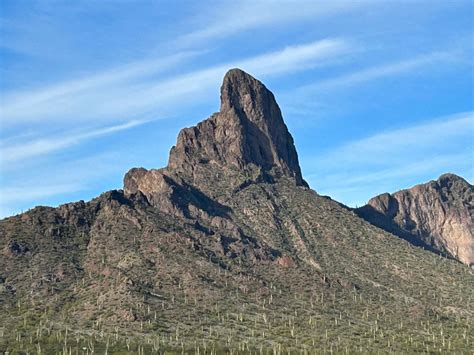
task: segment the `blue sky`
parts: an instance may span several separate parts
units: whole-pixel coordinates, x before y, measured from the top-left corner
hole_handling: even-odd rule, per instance
[[[131,167],[159,168],[166,164],[169,151],[181,127],[195,124],[219,109],[219,85],[225,72],[232,67],[240,67],[263,81],[275,94],[296,144],[304,176],[314,190],[352,206],[361,205],[376,194],[394,191],[436,178],[444,172],[457,173],[472,182],[474,177],[473,48],[473,11],[471,1],[363,1],[120,1],[30,1],[2,0],[0,6],[0,216],[12,215],[38,205],[55,205],[80,199],[88,200],[107,190],[121,188],[123,175]]]

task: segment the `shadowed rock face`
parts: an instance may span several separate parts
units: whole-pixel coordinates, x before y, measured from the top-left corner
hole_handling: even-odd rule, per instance
[[[358,210],[358,214],[372,223],[406,239],[415,244],[425,246],[433,250],[450,256],[468,265],[474,264],[474,223],[473,219],[474,203],[474,191],[473,186],[460,177],[453,174],[444,174],[435,181],[415,186],[410,189],[400,191],[393,194],[386,193],[372,198],[367,205]]]
[[[180,185],[185,181],[215,196],[210,190],[212,186],[225,184],[226,189],[231,191],[252,182],[261,181],[269,182],[282,176],[293,179],[296,185],[308,186],[302,177],[294,142],[283,120],[280,109],[273,95],[261,82],[239,69],[232,69],[225,75],[221,89],[221,110],[193,127],[182,129],[179,134],[176,145],[171,149],[168,166],[164,169],[147,171],[143,169],[133,169],[128,172],[124,180],[124,188],[127,193],[134,193],[139,190],[148,195],[161,191],[170,190],[168,185],[162,177],[167,176]]]

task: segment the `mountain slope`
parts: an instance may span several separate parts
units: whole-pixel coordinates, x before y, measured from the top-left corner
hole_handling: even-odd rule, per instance
[[[393,194],[382,194],[371,199],[366,206],[360,208],[357,213],[370,222],[417,245],[423,246],[429,249],[452,257],[468,265],[474,265],[474,187],[465,180],[453,174],[444,174],[434,181],[418,185],[410,189],[400,191]]]
[[[294,145],[273,95],[263,84],[240,70],[232,70],[225,76],[221,92],[221,110],[196,126],[181,130],[176,146],[172,148],[168,166],[161,169],[132,168],[124,177],[124,191],[108,191],[92,201],[72,203],[55,208],[41,207],[0,221],[0,300],[4,316],[0,321],[0,351],[39,350],[46,353],[60,350],[131,351],[162,352],[166,350],[179,352],[260,351],[279,353],[288,351],[335,352],[372,351],[390,349],[394,351],[467,351],[471,348],[474,306],[470,293],[474,286],[474,276],[469,268],[415,247],[359,218],[353,211],[310,190],[302,178]]]

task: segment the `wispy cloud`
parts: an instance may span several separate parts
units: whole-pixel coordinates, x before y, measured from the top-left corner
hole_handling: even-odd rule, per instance
[[[330,64],[331,59],[338,55],[352,51],[354,47],[350,41],[342,39],[326,39],[302,45],[289,46],[284,49],[241,60],[226,63],[200,70],[193,71],[167,80],[145,85],[132,91],[119,102],[115,102],[112,111],[133,112],[149,111],[153,107],[166,105],[172,108],[186,97],[188,104],[193,99],[200,99],[202,94],[205,98],[211,88],[217,88],[225,72],[231,68],[238,67],[258,77],[285,74],[291,72],[297,72],[314,66]],[[107,111],[101,113],[108,115]]]
[[[451,172],[463,173],[468,180],[474,178],[474,151],[465,149],[466,145],[472,145],[474,138],[474,112],[466,112],[435,119],[423,124],[383,132],[344,144],[344,145],[312,157],[302,157],[302,163],[308,180],[316,190],[352,205],[364,203],[371,197],[378,193],[399,189],[402,180],[410,183],[433,179],[442,173]]]
[[[382,164],[386,164],[395,160],[405,160],[409,155],[412,159],[415,154],[423,154],[427,150],[433,148],[440,148],[445,149],[449,148],[448,143],[457,140],[461,137],[469,139],[474,137],[474,112],[466,112],[440,118],[426,123],[376,134],[372,136],[351,142],[344,145],[317,158],[316,161],[325,166],[336,166],[340,164],[371,164],[375,165]]]
[[[45,106],[59,102],[64,102],[70,100],[76,95],[80,96],[85,92],[95,92],[100,89],[106,90],[108,87],[112,87],[126,83],[129,85],[136,80],[148,75],[156,75],[165,71],[201,53],[196,51],[185,51],[166,57],[155,59],[150,59],[133,62],[119,67],[107,69],[103,72],[92,74],[89,76],[73,79],[42,87],[20,92],[2,93],[0,111],[0,116],[4,119],[24,119],[32,118],[33,112],[29,116],[27,110]],[[36,117],[41,116],[41,110],[36,113]]]
[[[319,115],[327,114],[336,115],[351,109],[354,106],[347,103],[343,106],[336,100],[335,104],[330,102],[334,101],[334,92],[349,89],[353,90],[354,87],[388,78],[397,78],[405,76],[409,74],[423,75],[427,76],[440,71],[446,68],[451,68],[456,65],[465,65],[466,61],[466,53],[458,50],[448,50],[425,53],[409,58],[371,66],[337,75],[326,79],[317,80],[309,84],[306,84],[290,90],[282,95],[281,100],[286,112],[298,116],[308,116],[313,118]]]
[[[15,163],[27,159],[51,153],[55,151],[79,144],[84,141],[102,136],[129,129],[150,122],[143,120],[135,120],[117,125],[110,126],[85,132],[62,135],[62,138],[54,137],[43,138],[22,143],[10,144],[6,147],[1,146],[5,144],[0,143],[0,150],[1,156],[0,160],[2,164],[2,169],[5,170],[7,166],[6,164]]]
[[[464,63],[463,54],[456,51],[439,51],[422,54],[414,57],[368,67],[350,72],[326,79],[321,80],[293,89],[286,95],[292,98],[286,101],[292,101],[294,97],[298,102],[298,98],[306,98],[317,93],[326,92],[343,88],[343,89],[381,79],[415,72],[420,73],[433,71],[433,69],[439,70],[439,64],[449,64]],[[303,110],[298,104],[298,111]]]
[[[258,0],[254,1],[244,0],[246,1],[223,2],[209,10],[210,14],[206,11],[205,24],[201,28],[186,34],[178,39],[178,43],[182,46],[187,46],[230,36],[254,29],[269,26],[277,26],[286,25],[293,22],[314,19],[322,16],[345,12],[365,6],[370,4],[375,5],[374,1],[363,0],[355,1],[336,1],[328,2],[297,0],[295,1],[283,0],[276,2]],[[209,26],[208,18],[213,17],[213,20]]]
[[[131,114],[135,116],[145,113],[164,105],[170,106],[189,94],[203,92],[212,87],[217,86],[222,76],[227,69],[238,66],[257,75],[273,75],[302,70],[312,66],[328,64],[327,59],[353,50],[352,43],[343,39],[326,39],[302,45],[289,46],[281,50],[233,62],[226,63],[165,79],[136,81],[136,79],[157,70],[157,63],[132,65],[125,69],[117,70],[74,81],[69,81],[33,91],[5,96],[1,112],[2,120],[4,125],[17,125],[25,122],[64,121],[64,117],[70,117],[70,121],[121,118]],[[176,58],[168,59],[170,66],[187,55],[182,55]],[[186,97],[188,103],[190,98]]]
[[[325,90],[337,88],[342,86],[347,87],[355,85],[369,81],[414,71],[421,68],[430,70],[432,65],[442,62],[452,62],[457,61],[455,54],[450,52],[433,52],[431,53],[423,54],[412,58],[384,64],[362,69],[357,71],[341,75],[341,76],[320,81],[314,84],[300,88],[300,90],[305,91],[309,89],[316,89]]]

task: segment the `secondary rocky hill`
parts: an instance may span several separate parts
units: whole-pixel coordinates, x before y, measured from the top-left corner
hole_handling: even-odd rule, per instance
[[[372,198],[367,205],[358,209],[358,214],[370,222],[394,234],[406,239],[415,244],[454,258],[468,265],[474,265],[474,187],[462,178],[453,174],[444,174],[436,180],[391,194],[386,193]]]
[[[396,352],[470,350],[473,325],[474,305],[470,293],[474,286],[474,278],[469,268],[413,246],[359,218],[353,211],[309,189],[302,178],[295,147],[273,96],[263,84],[243,71],[232,70],[225,76],[221,91],[221,110],[195,127],[183,129],[171,151],[168,167],[160,169],[133,168],[124,177],[124,190],[106,192],[92,201],[67,204],[57,208],[41,207],[0,221],[0,306],[0,351],[19,352],[79,352],[84,348],[97,352],[223,352],[354,352],[390,349]]]

